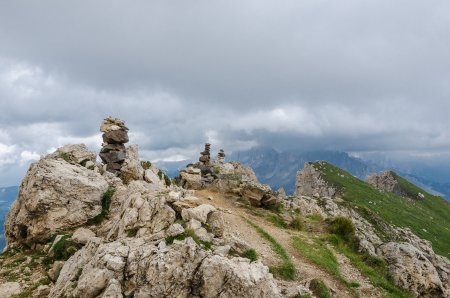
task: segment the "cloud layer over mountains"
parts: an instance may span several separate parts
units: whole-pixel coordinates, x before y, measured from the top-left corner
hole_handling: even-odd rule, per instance
[[[273,145],[281,149],[326,149],[365,152],[392,152],[405,151],[428,155],[450,151],[450,22],[450,2],[443,1],[325,1],[310,0],[306,1],[195,1],[111,1],[43,2],[13,1],[0,3],[0,185],[15,184],[17,164],[25,166],[40,155],[64,143],[85,142],[93,149],[99,148],[101,139],[98,129],[101,119],[109,115],[124,118],[131,130],[131,142],[139,142],[144,158],[174,160],[196,156],[205,140],[212,141],[216,149],[223,147],[226,152],[258,145]]]

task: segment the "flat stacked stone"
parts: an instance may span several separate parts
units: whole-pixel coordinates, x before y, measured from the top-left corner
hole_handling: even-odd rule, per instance
[[[121,168],[126,156],[126,149],[124,144],[129,141],[128,134],[128,129],[125,125],[124,121],[116,118],[109,117],[104,119],[101,125],[100,130],[104,134],[102,135],[103,141],[102,148],[99,155],[102,160],[106,165],[106,170],[113,173],[118,173]]]
[[[200,163],[205,164],[203,165],[208,165],[210,162],[210,150],[211,144],[207,143],[206,142],[204,151],[200,153],[201,155],[199,159]]]
[[[223,164],[225,160],[225,154],[223,149],[220,149],[218,155],[218,162],[221,164]]]

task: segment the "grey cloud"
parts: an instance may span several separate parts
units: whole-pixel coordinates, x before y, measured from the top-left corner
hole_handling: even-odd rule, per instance
[[[195,157],[204,141],[211,141],[228,152],[260,144],[295,150],[326,149],[365,152],[386,152],[400,150],[424,152],[450,152],[450,122],[447,115],[450,108],[450,3],[446,1],[358,1],[253,1],[135,1],[126,3],[118,1],[78,1],[70,4],[59,1],[34,2],[13,1],[0,4],[0,168],[25,161],[22,156],[37,156],[66,142],[84,141],[97,150],[102,141],[97,128],[102,118],[111,115],[125,119],[131,130],[131,141],[140,144],[144,158],[164,160]]]

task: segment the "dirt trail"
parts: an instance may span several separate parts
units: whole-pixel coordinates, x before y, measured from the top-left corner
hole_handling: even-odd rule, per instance
[[[256,224],[262,227],[283,246],[290,256],[296,268],[298,275],[297,280],[293,281],[280,281],[280,284],[291,286],[300,284],[304,285],[310,280],[314,278],[320,278],[334,291],[336,297],[354,297],[347,287],[338,279],[311,262],[299,254],[292,245],[292,237],[296,235],[300,235],[300,232],[278,228],[262,217],[252,215],[248,209],[239,207],[230,199],[221,194],[207,190],[195,191],[195,196],[199,198],[201,202],[210,204],[225,211],[225,220],[226,224],[225,235],[236,235],[250,244],[257,252],[262,262],[268,266],[279,265],[279,259],[272,249],[269,242],[258,234],[254,229],[247,224],[243,218],[247,218]],[[348,259],[342,255],[334,252],[339,263],[342,275],[349,281],[356,281],[361,285],[359,290],[361,297],[381,297],[379,290],[373,287],[370,283],[357,269],[353,267]]]

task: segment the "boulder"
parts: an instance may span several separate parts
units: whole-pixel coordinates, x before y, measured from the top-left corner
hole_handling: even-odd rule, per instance
[[[108,187],[108,183],[100,174],[77,165],[73,165],[62,160],[57,160],[49,158],[43,158],[38,162],[31,165],[21,185],[18,198],[14,203],[6,219],[6,235],[9,248],[19,244],[33,245],[37,243],[46,243],[54,234],[79,227],[100,213],[102,209],[102,197]]]
[[[128,131],[128,129],[125,125],[125,123],[123,120],[109,116],[103,120],[100,127],[100,131],[104,133],[111,132],[109,131],[123,130]]]
[[[226,257],[214,255],[205,259],[200,266],[197,274],[200,286],[197,290],[200,297],[279,297],[281,296],[271,274],[269,272],[268,268],[258,261],[250,263],[249,259],[241,258],[235,258],[229,259]]]
[[[183,209],[181,213],[182,219],[188,221],[192,219],[193,219],[197,220],[203,224],[207,222],[208,216],[210,212],[216,211],[216,209],[214,206],[207,204],[203,204],[199,206],[194,208]]]
[[[297,173],[296,184],[296,188],[295,195],[298,196],[304,195],[303,196],[328,197],[333,198],[336,194],[336,189],[328,185],[326,181],[322,179],[320,170],[316,169],[313,164],[309,163],[305,163],[303,170]]]
[[[128,236],[130,231],[139,231],[136,236],[140,237],[146,235],[151,235],[162,232],[173,224],[176,218],[175,212],[167,203],[165,197],[159,196],[157,191],[153,191],[150,184],[143,181],[133,181],[128,186],[123,193],[121,193],[122,200],[116,208],[116,211],[110,214],[109,223],[104,226],[107,240],[123,238]]]
[[[208,224],[211,232],[214,236],[218,237],[222,237],[224,233],[225,226],[223,213],[220,211],[213,211],[208,214],[207,221],[206,223]]]
[[[76,229],[71,238],[74,242],[82,245],[86,244],[89,239],[89,238],[94,237],[97,235],[92,231],[91,230],[86,228],[81,227],[77,229]]]
[[[47,297],[50,292],[50,286],[46,285],[40,285],[33,293],[32,297],[35,298],[43,298]]]
[[[189,189],[193,189],[195,190],[200,189],[203,187],[202,180],[201,171],[202,170],[191,167],[186,168],[180,171],[180,177],[181,181],[180,185],[185,188]]]
[[[50,292],[49,297],[59,297],[63,294],[78,297],[111,297],[132,296],[137,298],[144,297],[186,297],[193,296],[200,297],[275,297],[280,297],[278,289],[274,280],[267,267],[258,262],[250,263],[248,259],[238,258],[229,259],[225,257],[214,255],[202,249],[190,237],[182,241],[175,240],[171,245],[167,246],[164,241],[156,243],[143,238],[137,238],[125,241],[116,241],[103,244],[95,238],[91,238],[87,245],[69,259],[61,271],[60,277]]]
[[[14,295],[16,295],[20,293],[21,291],[21,287],[19,283],[17,282],[5,282],[7,283],[0,284],[0,297],[8,298]]]
[[[123,144],[128,142],[129,141],[128,134],[126,130],[121,129],[119,130],[114,130],[106,132],[102,135],[103,141],[104,142],[110,144]]]
[[[51,159],[61,159],[72,164],[80,164],[84,166],[89,161],[95,163],[97,154],[91,150],[90,152],[85,144],[72,144],[70,145],[66,145],[62,147],[57,149],[54,153],[47,155],[46,158]]]
[[[144,170],[140,162],[138,152],[138,146],[134,144],[128,147],[126,153],[126,157],[122,165],[121,170],[121,177],[125,184],[127,184],[134,180],[143,180]]]
[[[391,192],[399,196],[405,197],[409,197],[412,199],[423,199],[426,197],[422,193],[418,193],[414,196],[411,196],[407,191],[403,189],[398,180],[397,174],[392,171],[384,171],[379,174],[381,175],[372,174],[368,177],[367,182],[373,186],[383,191]]]
[[[409,291],[417,297],[444,297],[444,291],[442,283],[436,270],[432,263],[428,260],[422,252],[409,243],[402,243],[390,242],[383,245],[380,248],[381,253],[388,263],[388,268],[397,286]]]

